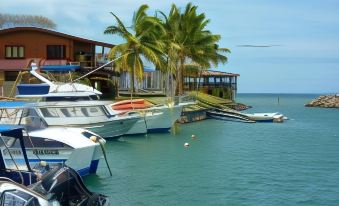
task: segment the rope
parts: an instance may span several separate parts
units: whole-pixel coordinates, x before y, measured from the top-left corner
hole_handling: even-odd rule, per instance
[[[120,56],[112,60],[97,68],[78,78],[72,81],[71,83],[75,82],[95,72],[114,62],[126,55],[130,54],[131,53],[127,53],[125,54]]]
[[[109,165],[108,162],[105,149],[104,146],[100,140],[98,140],[98,142],[101,147],[104,157],[106,164],[110,174],[111,177],[112,175],[112,173]]]

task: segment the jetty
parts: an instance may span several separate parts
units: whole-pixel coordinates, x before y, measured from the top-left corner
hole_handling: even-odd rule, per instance
[[[245,115],[238,111],[243,110],[250,108],[250,107],[240,103],[231,100],[218,97],[201,92],[193,91],[187,93],[187,96],[179,98],[177,97],[173,100],[176,102],[190,101],[194,100],[195,104],[192,104],[184,106],[181,117],[178,120],[179,123],[188,123],[208,119],[208,111],[214,111],[220,113],[227,113],[232,115],[236,119],[241,120],[245,122],[255,122],[249,118]],[[140,96],[136,95],[132,97],[134,99],[142,98],[150,103],[155,105],[159,105],[168,103],[169,101],[168,97],[162,96],[144,95]],[[120,96],[115,100],[126,100],[131,98],[126,96]]]
[[[339,108],[339,94],[334,94],[332,95],[324,95],[320,96],[317,98],[313,100],[305,105],[307,107],[314,107],[331,108]]]

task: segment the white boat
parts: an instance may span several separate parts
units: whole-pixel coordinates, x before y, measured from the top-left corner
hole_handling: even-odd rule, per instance
[[[28,162],[22,129],[22,127],[10,125],[0,125],[0,130],[1,144],[5,147],[8,152],[11,152],[7,145],[5,140],[14,140],[15,144],[19,145],[22,158],[25,164],[19,168],[18,163],[15,169],[11,169],[6,166],[2,153],[0,153],[0,204],[3,205],[52,206],[70,205],[77,206],[87,205],[100,206],[105,206],[109,204],[109,200],[106,196],[92,192],[87,189],[78,173],[69,167],[55,168],[41,176],[32,170]],[[15,158],[11,159],[15,162]]]
[[[46,128],[24,133],[24,138],[23,138],[29,163],[31,168],[41,168],[41,162],[47,163],[50,167],[61,166],[65,165],[74,168],[82,177],[91,173],[96,173],[99,161],[102,157],[101,144],[105,144],[105,140],[96,134],[86,130],[78,128]],[[25,160],[22,157],[22,151],[20,145],[11,138],[5,140],[7,147],[1,146],[1,152],[7,168],[14,169],[23,165]]]
[[[73,82],[69,83],[51,81],[47,79],[37,72],[38,68],[35,63],[32,63],[30,71],[31,74],[44,83],[40,84],[21,84],[17,85],[17,93],[16,97],[19,98],[31,99],[33,98],[39,101],[65,101],[94,100],[98,100],[100,95],[102,95],[102,93],[90,86],[78,83]],[[40,67],[41,70],[48,71],[74,71],[75,68],[80,66],[68,65],[52,65],[50,66],[44,66]]]
[[[84,128],[96,133],[105,138],[116,138],[121,136],[125,134],[137,121],[141,119],[140,116],[132,115],[113,115],[109,113],[105,107],[106,103],[102,101],[99,102],[95,101],[82,101],[80,102],[75,102],[71,103],[67,102],[40,102],[35,105],[34,108],[29,108],[27,114],[24,115],[24,117],[36,116],[41,117],[47,126],[58,126],[77,127]]]
[[[89,130],[105,138],[116,138],[125,134],[140,118],[140,116],[131,115],[131,116],[126,115],[122,116],[110,114],[107,110],[104,102],[99,103],[95,101],[83,101],[79,102],[40,102],[36,103],[14,102],[0,102],[0,123],[15,124],[27,125],[33,129],[44,127],[49,127],[62,126],[84,128]]]
[[[229,121],[235,121],[249,123],[254,123],[255,121],[250,119],[244,115],[240,114],[241,113],[236,113],[225,111],[218,109],[214,109],[216,110],[210,110],[206,111],[206,115],[212,118]]]
[[[282,115],[282,114],[275,112],[277,113],[252,113],[254,114],[243,113],[249,118],[257,122],[282,122],[287,118]]]

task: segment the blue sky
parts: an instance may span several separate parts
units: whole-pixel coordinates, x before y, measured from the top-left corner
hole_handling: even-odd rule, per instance
[[[115,37],[104,35],[103,32],[106,27],[114,23],[109,12],[114,12],[129,26],[133,13],[141,4],[147,3],[150,7],[149,14],[153,14],[157,10],[168,12],[172,2],[183,8],[189,1],[198,6],[200,12],[204,12],[211,22],[208,27],[213,33],[222,35],[220,46],[229,48],[232,52],[229,56],[229,63],[212,69],[241,74],[238,85],[240,93],[338,93],[339,87],[339,1],[333,0],[292,0],[277,1],[269,0],[207,0],[192,1],[178,0],[174,1],[156,0],[147,1],[137,0],[83,0],[79,1],[67,0],[15,0],[7,1],[1,0],[0,5],[1,13],[44,15],[56,22],[58,31],[73,35],[114,44],[119,43],[119,39]],[[258,45],[281,45],[272,47],[237,47],[245,44]]]

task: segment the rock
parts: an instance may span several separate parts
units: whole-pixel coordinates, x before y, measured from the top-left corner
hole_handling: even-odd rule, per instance
[[[317,98],[311,101],[304,106],[308,107],[316,107],[333,108],[339,108],[339,94],[335,94],[333,95],[324,95],[320,96]]]

